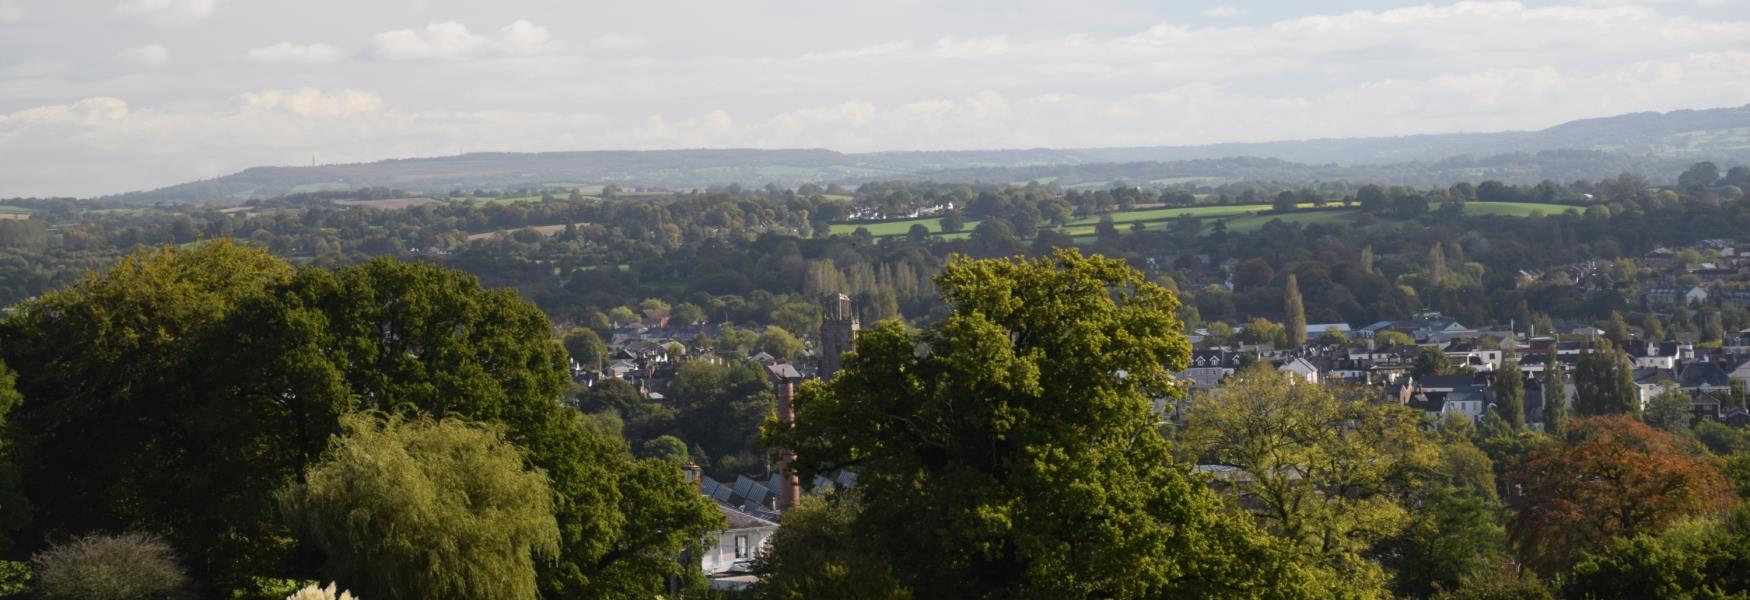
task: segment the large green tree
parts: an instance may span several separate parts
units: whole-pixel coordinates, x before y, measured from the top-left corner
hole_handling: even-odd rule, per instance
[[[1307,340],[1307,327],[1306,314],[1301,293],[1298,286],[1296,275],[1288,274],[1286,280],[1284,298],[1284,308],[1289,339],[1289,344],[1294,347],[1299,347],[1305,345]]]
[[[1633,379],[1632,366],[1626,355],[1605,340],[1599,340],[1594,344],[1588,344],[1582,349],[1574,373],[1574,384],[1576,388],[1575,411],[1579,416],[1592,416],[1618,414],[1640,414],[1640,408],[1636,385]]]
[[[1044,259],[954,260],[936,280],[952,311],[942,323],[920,332],[890,320],[863,332],[839,376],[830,382],[808,382],[798,395],[795,426],[773,425],[774,442],[795,449],[802,479],[842,465],[861,474],[853,492],[864,502],[853,528],[913,592],[927,597],[1248,597],[1308,584],[1309,569],[1281,561],[1281,553],[1247,523],[1222,510],[1220,500],[1171,455],[1148,398],[1173,394],[1170,371],[1185,366],[1189,348],[1174,314],[1176,299],[1119,261],[1059,251]]]
[[[571,359],[586,368],[596,369],[602,367],[608,357],[608,348],[599,335],[593,329],[579,328],[568,333],[563,340],[563,344]]]
[[[1224,388],[1189,405],[1179,435],[1180,451],[1189,458],[1234,469],[1217,478],[1233,506],[1252,515],[1266,529],[1305,556],[1330,565],[1359,589],[1383,590],[1387,578],[1365,554],[1372,545],[1398,533],[1410,520],[1408,505],[1440,464],[1439,449],[1421,428],[1422,417],[1400,404],[1375,402],[1361,390],[1292,382],[1264,364],[1238,372]]]
[[[0,553],[10,549],[11,540],[5,533],[21,528],[29,522],[30,507],[18,488],[19,484],[17,467],[14,463],[9,441],[13,436],[7,429],[7,415],[21,403],[22,397],[15,388],[16,374],[7,367],[4,362],[0,362]]]
[[[1416,377],[1445,374],[1452,370],[1449,358],[1441,349],[1432,347],[1423,347],[1413,361],[1411,374]]]
[[[1582,557],[1563,582],[1566,595],[1573,598],[1619,599],[1645,599],[1740,598],[1750,596],[1750,508],[1741,504],[1728,514],[1682,521],[1657,534],[1642,534],[1614,541],[1607,549]]]
[[[232,417],[247,410],[232,402],[209,412],[207,375],[214,361],[198,348],[217,335],[236,308],[291,277],[293,268],[259,249],[223,242],[208,242],[186,249],[143,249],[67,288],[22,305],[15,316],[0,323],[0,356],[18,372],[17,388],[24,400],[9,416],[14,458],[35,518],[21,540],[32,547],[57,538],[94,531],[165,530],[197,581],[220,587],[242,583],[250,573],[275,573],[289,541],[270,496],[273,489],[295,474],[272,459],[256,460],[281,450],[251,439],[252,423]]]
[[[558,550],[559,529],[553,513],[554,495],[543,472],[529,469],[524,451],[504,441],[502,428],[448,420],[381,418],[365,412],[343,417],[343,434],[332,441],[322,461],[312,465],[303,482],[287,488],[279,498],[297,527],[325,552],[328,578],[369,598],[416,600],[428,598],[466,598],[488,600],[532,600],[537,597],[536,558],[553,556]]]
[[[1496,374],[1493,388],[1496,396],[1495,411],[1515,429],[1522,428],[1525,423],[1524,400],[1525,392],[1523,375],[1516,361],[1508,361]]]

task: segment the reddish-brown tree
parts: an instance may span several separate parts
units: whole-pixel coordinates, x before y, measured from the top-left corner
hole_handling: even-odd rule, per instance
[[[1572,424],[1557,442],[1528,453],[1508,475],[1519,496],[1511,500],[1518,510],[1509,530],[1522,560],[1542,572],[1551,573],[1565,569],[1584,552],[1603,550],[1614,538],[1659,531],[1678,518],[1724,509],[1731,503],[1727,479],[1694,442],[1651,427],[1626,415],[1589,418]]]

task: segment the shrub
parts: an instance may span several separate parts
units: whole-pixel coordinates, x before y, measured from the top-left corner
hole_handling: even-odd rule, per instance
[[[131,600],[177,598],[189,581],[169,545],[158,536],[142,533],[125,533],[120,535],[92,534],[54,546],[33,556],[32,563],[38,592],[44,597],[86,600]]]

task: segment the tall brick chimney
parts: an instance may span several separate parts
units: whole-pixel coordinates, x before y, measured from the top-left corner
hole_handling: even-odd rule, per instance
[[[800,373],[793,365],[786,363],[776,363],[766,367],[771,380],[776,401],[776,409],[777,417],[781,423],[792,424],[796,421],[793,406],[795,387],[803,379]],[[796,505],[801,495],[799,479],[792,466],[795,458],[794,452],[787,448],[780,448],[778,470],[780,481],[777,508],[780,513],[788,510]]]

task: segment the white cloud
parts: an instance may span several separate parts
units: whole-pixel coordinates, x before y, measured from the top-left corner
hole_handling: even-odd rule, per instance
[[[959,39],[952,37],[942,38],[935,43],[934,50],[937,56],[949,58],[976,58],[993,56],[1005,53],[1012,48],[1005,36],[989,36],[985,37],[966,39]]]
[[[625,33],[611,33],[594,38],[589,45],[594,49],[620,51],[641,49],[648,45],[647,39],[641,35]]]
[[[130,112],[125,101],[111,97],[95,97],[81,100],[71,104],[40,107],[25,110],[10,114],[0,114],[0,133],[27,126],[82,124],[96,125],[106,121],[118,121],[127,117]]]
[[[549,31],[542,27],[536,26],[526,20],[518,20],[500,29],[499,37],[495,45],[500,52],[508,56],[533,56],[553,53],[563,49],[563,43],[553,40]]]
[[[0,0],[0,23],[15,23],[20,21],[25,17],[25,12],[20,4],[15,0]]]
[[[246,110],[279,110],[301,116],[322,118],[343,117],[382,111],[383,103],[381,97],[374,93],[348,89],[341,89],[329,91],[306,87],[292,90],[268,90],[242,94]]]
[[[892,54],[909,50],[913,47],[909,41],[896,41],[847,50],[808,53],[801,56],[800,60],[838,60],[869,57]]]
[[[376,56],[390,60],[453,59],[465,56],[485,44],[484,38],[470,33],[465,25],[452,21],[428,25],[422,32],[409,29],[394,30],[376,34],[370,44]]]
[[[1249,13],[1244,10],[1228,4],[1223,4],[1211,7],[1202,12],[1204,16],[1215,18],[1233,18],[1243,16]]]
[[[127,62],[141,66],[152,67],[161,66],[169,60],[170,52],[164,45],[155,43],[150,43],[144,45],[129,47],[118,52],[118,57]]]
[[[216,0],[127,0],[116,7],[115,13],[121,15],[142,18],[152,22],[164,25],[185,25],[200,21],[211,15],[216,5]]]
[[[518,20],[500,29],[497,38],[489,38],[470,32],[466,25],[453,21],[430,24],[421,31],[405,29],[384,32],[374,35],[370,45],[373,55],[388,60],[451,60],[488,54],[506,56],[532,56],[553,53],[563,48],[563,43],[553,39],[549,31],[526,20]]]
[[[321,43],[302,45],[285,42],[269,46],[250,49],[247,53],[247,58],[252,61],[266,63],[314,64],[332,64],[345,58],[345,51],[337,47]]]

